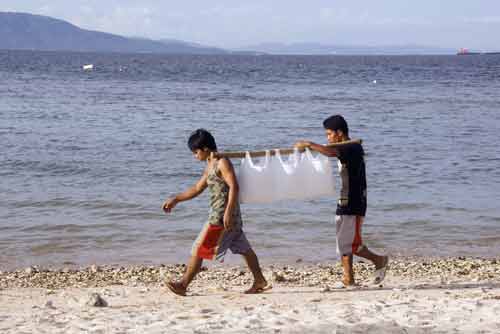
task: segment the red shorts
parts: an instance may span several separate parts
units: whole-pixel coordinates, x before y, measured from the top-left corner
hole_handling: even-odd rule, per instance
[[[230,231],[226,231],[223,226],[206,223],[193,245],[192,250],[192,255],[205,259],[211,260],[215,259],[223,262],[224,257],[228,249],[235,254],[246,254],[251,248],[251,247],[242,229],[240,228],[236,228]]]

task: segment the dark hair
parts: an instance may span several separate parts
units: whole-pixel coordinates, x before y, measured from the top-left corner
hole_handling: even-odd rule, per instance
[[[190,136],[188,140],[188,146],[190,150],[194,152],[195,150],[199,149],[204,150],[202,149],[207,148],[212,151],[216,151],[217,149],[216,143],[214,137],[207,130],[203,129],[196,129]]]
[[[329,129],[333,131],[336,131],[341,130],[347,137],[348,135],[348,126],[346,120],[340,115],[333,115],[335,116],[331,116],[323,121],[323,125],[325,129]]]

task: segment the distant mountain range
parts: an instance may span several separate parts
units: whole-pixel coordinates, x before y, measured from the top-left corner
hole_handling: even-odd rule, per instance
[[[144,38],[128,37],[107,33],[82,29],[68,22],[50,17],[23,13],[0,12],[0,49],[41,50],[62,51],[103,52],[138,53],[193,54],[245,54],[252,55],[269,54],[292,55],[384,55],[425,54],[455,54],[456,50],[441,48],[412,45],[400,46],[344,46],[313,43],[296,43],[292,44],[272,43],[258,44],[235,50],[230,50],[171,39],[152,40]]]
[[[40,50],[63,51],[99,52],[150,53],[191,54],[228,54],[232,52],[220,48],[208,47],[196,44],[173,40],[162,40],[158,41],[142,38],[133,38],[107,33],[82,29],[65,21],[44,16],[21,13],[0,12],[0,49]]]
[[[404,55],[455,54],[456,50],[448,48],[441,48],[429,46],[410,45],[378,46],[333,45],[314,43],[294,43],[290,44],[278,43],[262,43],[264,44],[252,45],[244,48],[259,52],[271,54],[294,55]]]

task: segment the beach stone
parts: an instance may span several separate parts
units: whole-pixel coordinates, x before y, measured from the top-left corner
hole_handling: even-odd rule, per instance
[[[277,272],[273,272],[272,275],[274,281],[277,282],[282,282],[286,281],[285,277],[281,274]]]
[[[160,280],[164,280],[168,278],[167,275],[168,277],[169,269],[167,268],[161,267],[159,271],[159,278]]]
[[[45,307],[48,308],[52,309],[56,309],[56,308],[51,300],[50,300],[46,302]]]
[[[95,273],[97,273],[101,271],[101,268],[98,266],[94,264],[94,266],[93,264],[90,268],[90,272]]]
[[[88,297],[88,298],[85,304],[86,306],[95,307],[107,307],[108,305],[108,303],[97,293],[91,293]]]
[[[30,275],[38,271],[37,270],[35,267],[30,267],[32,266],[28,267],[24,270],[24,273]]]

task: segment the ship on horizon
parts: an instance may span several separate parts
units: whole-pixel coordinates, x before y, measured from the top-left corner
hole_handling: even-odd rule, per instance
[[[460,48],[458,52],[457,51],[457,55],[500,55],[500,52],[496,52],[472,51],[466,48]]]

